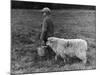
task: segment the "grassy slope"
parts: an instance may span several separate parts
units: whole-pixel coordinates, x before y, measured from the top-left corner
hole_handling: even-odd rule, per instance
[[[88,63],[85,65],[81,64],[81,62],[71,64],[67,64],[63,65],[63,62],[58,60],[58,63],[54,61],[54,59],[42,58],[38,57],[36,51],[36,45],[38,42],[38,41],[36,42],[38,35],[37,35],[40,31],[40,25],[42,21],[42,14],[37,10],[28,10],[22,9],[24,10],[17,9],[13,9],[11,12],[11,26],[12,32],[11,30],[12,36],[12,48],[11,52],[12,56],[11,59],[12,63],[11,67],[12,73],[26,73],[39,72],[56,71],[72,70],[83,69],[93,69],[97,66],[94,65],[96,64],[95,60],[95,41],[96,43],[95,36],[95,11],[91,10],[57,10],[52,12],[53,14],[53,19],[55,26],[55,35],[56,37],[71,38],[81,38],[87,40],[89,44],[89,50],[87,51]]]

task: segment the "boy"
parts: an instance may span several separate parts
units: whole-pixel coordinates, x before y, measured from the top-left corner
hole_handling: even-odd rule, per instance
[[[40,37],[41,42],[42,40],[42,45],[44,45],[45,47],[48,37],[52,37],[54,33],[54,25],[51,19],[51,10],[48,8],[46,7],[42,9],[44,20],[43,18],[42,29]]]

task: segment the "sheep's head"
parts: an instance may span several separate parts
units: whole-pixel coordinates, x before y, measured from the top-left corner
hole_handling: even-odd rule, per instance
[[[53,37],[49,37],[47,41],[46,45],[51,46],[49,47],[54,48],[56,45],[57,47],[57,38]]]

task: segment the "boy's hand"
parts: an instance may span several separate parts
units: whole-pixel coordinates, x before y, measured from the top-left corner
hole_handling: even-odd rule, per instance
[[[45,42],[43,41],[41,41],[41,45],[44,46],[45,44]]]

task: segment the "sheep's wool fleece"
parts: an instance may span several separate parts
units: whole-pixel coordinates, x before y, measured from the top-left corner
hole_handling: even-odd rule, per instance
[[[85,40],[79,39],[65,39],[57,38],[53,38],[54,42],[52,46],[53,50],[59,55],[60,54],[66,54],[72,56],[76,55],[85,54],[83,53],[87,51],[84,50],[87,50],[87,42]],[[56,43],[55,44],[55,42],[56,42]]]

